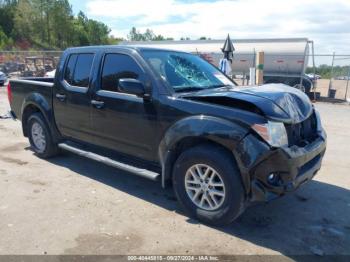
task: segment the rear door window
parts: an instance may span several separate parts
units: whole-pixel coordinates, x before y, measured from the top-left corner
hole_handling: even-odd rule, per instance
[[[93,62],[94,54],[74,54],[72,55],[71,55],[67,64],[65,72],[65,78],[64,78],[70,85],[75,86],[88,88],[90,76],[90,74]]]
[[[65,71],[65,75],[64,78],[68,84],[69,83],[71,86],[73,82],[73,78],[74,70],[77,58],[77,55],[71,55],[69,58]]]

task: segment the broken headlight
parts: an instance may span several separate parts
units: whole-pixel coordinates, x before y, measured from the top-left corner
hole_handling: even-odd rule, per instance
[[[268,121],[267,123],[261,124],[254,124],[252,127],[253,130],[270,145],[274,147],[278,147],[287,146],[288,144],[288,138],[286,130],[284,124],[281,122]]]

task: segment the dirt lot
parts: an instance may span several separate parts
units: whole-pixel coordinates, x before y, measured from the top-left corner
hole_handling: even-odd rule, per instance
[[[315,180],[303,186],[296,192],[270,203],[258,205],[250,208],[232,225],[222,228],[212,228],[187,218],[180,209],[171,189],[163,190],[159,184],[108,167],[67,153],[50,161],[38,159],[29,148],[27,139],[22,136],[20,122],[9,119],[0,119],[0,254],[186,254],[282,254],[287,256],[298,254],[350,254],[350,131],[350,106],[319,103],[315,104],[321,113],[324,125],[328,133],[328,147],[323,167]],[[5,88],[0,88],[0,115],[4,114],[8,108]]]

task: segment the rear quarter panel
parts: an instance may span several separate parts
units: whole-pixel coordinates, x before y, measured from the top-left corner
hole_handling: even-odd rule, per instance
[[[11,89],[12,95],[12,102],[10,103],[11,109],[15,114],[18,119],[22,120],[22,115],[23,111],[27,105],[31,104],[36,106],[42,111],[46,118],[51,113],[52,107],[52,89],[53,83],[45,82],[31,78],[30,80],[26,79],[14,80],[10,80]]]

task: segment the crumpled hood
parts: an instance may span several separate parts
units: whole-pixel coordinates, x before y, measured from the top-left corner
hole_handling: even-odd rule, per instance
[[[202,100],[206,98],[211,98],[211,100],[217,98],[218,101],[222,98],[243,101],[252,104],[262,111],[265,116],[271,120],[280,121],[287,123],[298,123],[303,121],[311,115],[313,110],[312,104],[306,94],[295,88],[282,84],[267,84],[260,86],[227,87],[209,90],[205,90],[198,92],[185,95],[182,98],[189,98],[193,100]],[[215,103],[220,105],[220,101]],[[232,103],[232,107],[234,107],[234,103]]]

